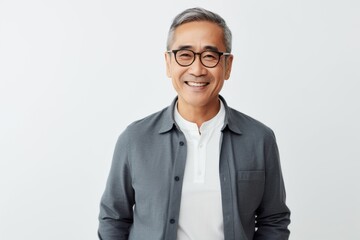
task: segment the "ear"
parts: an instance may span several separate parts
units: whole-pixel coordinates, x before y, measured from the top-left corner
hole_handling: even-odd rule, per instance
[[[232,68],[233,56],[232,54],[228,56],[227,56],[225,64],[225,74],[224,79],[227,80],[230,78],[231,70]]]
[[[166,74],[168,78],[171,78],[172,74],[171,73],[171,54],[170,54],[167,52],[165,52],[164,57],[165,55],[166,69]]]

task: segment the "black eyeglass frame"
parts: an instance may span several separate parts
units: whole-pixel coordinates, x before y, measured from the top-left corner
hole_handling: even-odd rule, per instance
[[[191,65],[195,62],[196,56],[197,55],[199,55],[199,59],[202,65],[207,68],[215,68],[219,63],[221,59],[221,55],[222,57],[224,55],[225,57],[231,55],[231,53],[226,52],[222,52],[211,50],[207,50],[200,52],[195,52],[189,49],[178,49],[174,50],[168,50],[167,53],[173,53],[176,61],[179,65],[183,67],[187,67]],[[201,56],[201,55],[206,52],[209,52],[218,54],[219,56],[218,61],[214,66],[210,66],[210,67],[205,65],[202,61]],[[192,52],[194,56],[192,61],[188,64],[180,64],[178,61],[176,56],[177,52],[185,50]]]

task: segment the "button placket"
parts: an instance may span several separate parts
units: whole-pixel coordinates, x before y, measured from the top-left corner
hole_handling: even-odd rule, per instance
[[[194,181],[197,183],[203,183],[205,180],[205,171],[206,149],[206,145],[207,135],[205,131],[201,136],[198,137],[197,141],[194,145],[194,146],[196,150],[196,155],[194,169]]]

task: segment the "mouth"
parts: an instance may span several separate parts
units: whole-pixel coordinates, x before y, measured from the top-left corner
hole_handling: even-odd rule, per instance
[[[207,82],[199,82],[185,81],[186,84],[191,87],[204,87],[210,84]]]

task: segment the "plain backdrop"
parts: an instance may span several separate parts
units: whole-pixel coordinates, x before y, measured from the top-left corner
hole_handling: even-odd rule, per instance
[[[225,83],[222,93],[229,105],[263,122],[275,131],[281,155],[282,166],[287,192],[287,202],[292,211],[291,240],[351,240],[360,239],[360,186],[360,127],[359,98],[360,64],[360,2],[356,0],[248,1],[211,0],[207,1],[169,0],[147,1],[67,0],[58,1],[44,0],[0,0],[0,239],[13,240],[35,239],[40,240],[85,240],[96,239],[100,198],[104,189],[116,140],[127,125],[170,104],[175,95],[171,82],[165,75],[164,55],[167,32],[174,16],[186,8],[200,6],[216,12],[225,18],[233,33],[233,49],[234,59],[232,77]]]

